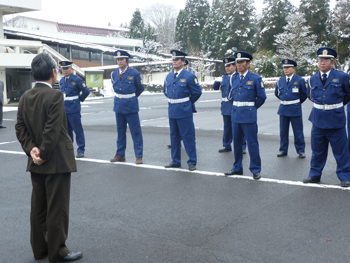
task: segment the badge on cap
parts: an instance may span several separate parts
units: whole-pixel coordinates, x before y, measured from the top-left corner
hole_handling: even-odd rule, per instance
[[[328,55],[328,51],[326,49],[324,50],[323,51],[323,55]]]
[[[241,58],[241,53],[238,53],[237,56],[237,58]]]
[[[65,66],[67,64],[65,62],[61,62],[62,66]]]
[[[225,63],[228,63],[228,59],[225,59]]]
[[[176,56],[176,52],[173,52],[173,56]]]
[[[283,62],[286,64],[288,64],[288,60],[287,59]]]
[[[119,52],[117,52],[117,56],[120,56],[122,54]]]

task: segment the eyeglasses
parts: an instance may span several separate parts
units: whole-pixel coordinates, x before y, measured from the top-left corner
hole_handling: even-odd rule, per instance
[[[331,62],[332,60],[329,58],[319,58],[318,62],[323,63]]]

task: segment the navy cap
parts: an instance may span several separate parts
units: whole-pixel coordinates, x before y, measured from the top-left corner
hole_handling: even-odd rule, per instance
[[[235,58],[227,57],[229,58],[224,58],[223,61],[225,64],[225,66],[227,66],[231,64],[235,65],[234,64],[236,63]]]
[[[236,58],[236,62],[239,61],[245,61],[243,60],[251,61],[253,58],[254,57],[250,54],[246,52],[242,51],[237,51],[236,53],[235,51],[234,57]]]
[[[60,61],[59,64],[60,64],[62,69],[66,69],[67,68],[72,67],[73,62],[69,61]]]
[[[188,55],[184,52],[177,50],[171,50],[170,53],[172,54],[172,58],[173,60],[175,59],[182,58],[186,58],[184,57]]]
[[[282,61],[283,67],[297,67],[297,62],[293,61],[295,60],[287,59],[283,59]]]
[[[189,62],[186,58],[185,60],[185,65],[188,65],[189,63]]]
[[[329,58],[334,58],[334,60],[337,56],[337,54],[336,50],[333,49],[328,47],[322,47],[318,49],[317,53],[318,57]]]
[[[132,56],[126,51],[122,50],[118,50],[114,52],[114,54],[116,57],[117,58],[129,58]]]

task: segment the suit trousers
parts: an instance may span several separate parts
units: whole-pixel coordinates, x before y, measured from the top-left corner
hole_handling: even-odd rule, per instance
[[[78,111],[78,113],[74,113],[68,114],[67,115],[68,133],[71,138],[72,142],[74,142],[73,134],[73,130],[76,136],[76,142],[78,146],[77,152],[80,153],[84,153],[85,151],[85,138],[81,120],[81,115]]]
[[[31,229],[30,239],[33,252],[35,258],[38,259],[48,256],[49,261],[57,261],[69,254],[69,251],[65,244],[68,235],[69,215],[70,188],[71,180],[71,173],[55,174],[48,175],[46,174],[31,173],[32,186],[31,209],[30,219]]]
[[[135,158],[143,158],[143,140],[141,127],[138,113],[126,114],[122,114],[116,113],[116,120],[118,136],[117,139],[117,150],[116,154],[118,154],[125,158],[125,153],[127,141],[126,139],[127,123],[129,126],[131,135],[133,140],[134,146]]]
[[[182,139],[186,152],[189,157],[189,159],[187,162],[188,165],[194,164],[195,166],[197,163],[196,147],[195,134],[195,129],[193,121],[193,115],[192,117],[181,119],[177,119],[169,118],[170,133],[171,141],[171,150],[172,162],[173,164],[181,166],[181,139]]]
[[[322,171],[325,165],[327,160],[328,150],[328,145],[331,145],[334,157],[336,159],[337,167],[336,172],[338,177],[340,181],[346,180],[350,180],[350,156],[349,152],[347,136],[346,132],[346,128],[334,129],[323,129],[313,126],[311,132],[311,138],[312,156],[311,160],[310,167],[309,177],[316,179],[321,179]]]
[[[234,153],[235,161],[233,165],[232,170],[243,173],[243,168],[242,164],[243,156],[243,147],[244,137],[246,140],[248,145],[248,149],[250,158],[250,165],[249,170],[250,168],[251,173],[261,173],[261,160],[259,150],[258,135],[257,137],[258,132],[258,128],[257,123],[233,123],[233,127]]]
[[[297,153],[305,153],[305,143],[303,131],[303,127],[302,116],[291,117],[287,116],[281,116],[280,114],[280,147],[279,151],[283,152],[288,153],[289,139],[289,128],[290,122],[292,127],[294,136],[294,143]]]

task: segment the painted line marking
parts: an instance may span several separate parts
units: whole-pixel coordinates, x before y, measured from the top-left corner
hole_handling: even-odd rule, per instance
[[[186,169],[176,168],[166,168],[163,166],[159,166],[144,164],[138,164],[123,162],[118,162],[112,163],[107,160],[94,159],[88,158],[76,158],[76,161],[89,162],[105,164],[131,166],[149,169],[154,169],[166,171],[176,171],[186,173],[194,173],[203,175],[207,175],[221,177],[226,177],[223,173],[212,172],[208,171],[199,171],[201,170],[190,171]],[[254,180],[251,176],[237,175],[233,175],[231,176],[227,176],[227,178],[242,179],[253,181],[259,181],[271,183],[299,186],[315,188],[330,189],[346,190],[350,191],[350,187],[346,188],[339,186],[335,185],[319,184],[304,184],[303,182],[299,181],[284,180],[267,178],[262,178],[259,180]],[[0,153],[15,154],[21,155],[25,155],[25,152],[12,151],[0,150]]]
[[[12,143],[16,143],[19,141],[11,141],[9,142],[1,142],[0,145],[8,144]]]

